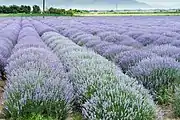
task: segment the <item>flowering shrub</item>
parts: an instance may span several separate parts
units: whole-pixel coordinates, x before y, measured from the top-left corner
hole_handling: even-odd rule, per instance
[[[117,55],[122,53],[123,52],[133,50],[133,48],[128,46],[120,45],[112,45],[108,47],[103,54],[103,56],[112,61],[114,61]]]
[[[12,22],[12,24],[8,25],[1,29],[0,34],[1,38],[0,36],[0,72],[4,72],[4,68],[7,64],[7,60],[8,58],[11,54],[12,50],[14,46],[15,43],[16,45],[18,33],[20,29],[20,27],[19,23]]]
[[[174,58],[179,61],[180,61],[180,48],[174,46],[168,45],[163,45],[159,46],[151,46],[148,50],[160,56],[165,57],[170,57]]]
[[[173,46],[177,46],[176,47],[180,48],[180,40],[175,40],[171,42],[172,47]]]
[[[75,102],[78,103],[82,110],[85,118],[94,120],[99,119],[114,119],[118,118],[127,119],[136,118],[141,120],[146,119],[152,119],[156,118],[156,114],[155,110],[156,108],[151,97],[148,93],[146,89],[145,89],[140,85],[138,85],[136,81],[130,78],[124,74],[111,62],[90,50],[80,47],[74,43],[72,46],[72,41],[66,38],[62,38],[60,34],[53,32],[48,32],[43,34],[42,38],[49,38],[49,36],[60,36],[55,38],[52,42],[59,43],[58,45],[60,49],[55,49],[51,46],[53,43],[49,44],[49,39],[42,39],[57,55],[61,60],[64,66],[70,66],[69,68],[68,75],[70,80],[73,85],[75,92],[76,97]],[[74,48],[78,49],[77,52]]]
[[[146,46],[153,43],[153,42],[157,40],[160,36],[155,34],[144,34],[135,39],[137,40],[137,41],[141,43],[145,46]]]
[[[177,39],[175,38],[163,36],[161,36],[158,40],[153,42],[153,44],[158,45],[160,45],[169,44],[175,40]]]
[[[23,118],[34,115],[41,115],[46,118],[50,117],[56,119],[65,120],[70,109],[70,103],[73,98],[73,89],[71,84],[68,79],[66,74],[64,68],[59,60],[46,46],[37,36],[32,39],[37,41],[35,46],[34,42],[29,42],[32,36],[28,36],[28,35],[20,40],[18,40],[18,44],[15,46],[15,50],[11,56],[8,60],[8,64],[5,69],[6,69],[7,79],[4,95],[5,102],[4,104],[5,108],[4,110],[6,117],[14,119]],[[26,50],[20,45],[25,45],[29,46]],[[36,30],[32,28],[32,34]],[[23,33],[25,32],[20,32]],[[38,45],[39,42],[39,46]]]
[[[38,21],[34,20],[33,20],[31,21],[37,31],[38,32],[40,36],[44,33],[50,31],[58,32],[56,30],[49,26]]]
[[[125,34],[133,38],[134,39],[138,38],[140,35],[143,35],[143,32],[135,31],[130,31],[126,33]]]
[[[138,63],[138,64],[127,71],[127,74],[135,78],[141,82],[146,88],[150,90],[152,94],[155,94],[155,98],[159,100],[160,103],[164,103],[169,102],[169,100],[167,101],[163,99],[161,100],[162,97],[167,94],[166,91],[166,90],[170,91],[175,88],[174,87],[175,84],[179,79],[177,76],[180,70],[180,63],[175,60],[176,59],[165,57],[153,57],[142,60],[141,62]]]
[[[123,52],[117,55],[117,57],[115,59],[116,64],[125,72],[130,68],[135,65],[139,62],[145,58],[148,58],[156,55],[150,52],[138,50],[135,50],[131,49],[133,50]]]

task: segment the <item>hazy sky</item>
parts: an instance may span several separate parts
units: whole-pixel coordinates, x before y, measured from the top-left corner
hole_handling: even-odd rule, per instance
[[[158,6],[171,7],[178,7],[179,6],[180,8],[180,0],[136,0],[138,1],[147,3],[153,6]]]
[[[146,3],[150,5],[155,8],[177,8],[179,7],[180,9],[180,0],[136,0],[137,1]],[[68,6],[70,4],[73,2],[72,1],[80,1],[81,3],[86,2],[84,3],[89,3],[86,1],[109,1],[107,2],[116,1],[135,1],[135,0],[46,0],[48,4],[49,5],[53,6],[60,5],[62,6],[65,5],[66,2]],[[23,4],[27,4],[31,5],[36,4],[41,5],[42,1],[43,0],[0,0],[0,5],[5,4],[5,5],[14,4],[18,5]],[[70,1],[71,1],[70,3],[69,1]],[[83,6],[82,4],[81,6]]]

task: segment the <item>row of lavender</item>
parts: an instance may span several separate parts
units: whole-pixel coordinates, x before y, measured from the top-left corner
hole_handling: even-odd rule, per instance
[[[51,119],[57,119],[64,120],[71,111],[70,107],[74,107],[78,104],[84,116],[89,119],[120,119],[118,118],[129,119],[152,120],[156,118],[156,107],[151,97],[146,89],[145,89],[134,80],[122,73],[114,64],[92,51],[78,46],[70,40],[57,33],[57,31],[48,26],[37,21],[31,21],[31,23],[27,20],[21,20],[21,28],[19,22],[15,25],[20,26],[15,29],[12,29],[11,35],[7,37],[13,41],[14,46],[12,53],[7,61],[7,65],[5,68],[7,79],[4,95],[5,102],[4,105],[4,111],[7,118],[16,119],[27,119],[35,114],[36,115],[42,115],[44,119],[51,117]],[[49,48],[51,48],[55,54],[52,53]],[[43,42],[41,39],[39,35],[42,35]],[[2,36],[6,34],[5,30]],[[54,31],[52,32],[46,32],[48,31]],[[15,36],[14,32],[17,33]]]
[[[155,46],[148,47],[141,49],[135,49],[132,47],[122,45],[118,45],[111,42],[104,41],[96,36],[94,36],[91,34],[87,34],[86,32],[76,29],[70,29],[69,31],[69,27],[67,24],[67,27],[63,26],[57,26],[56,24],[56,27],[61,27],[61,31],[60,31],[64,36],[68,37],[78,44],[78,45],[85,46],[92,49],[101,55],[109,59],[110,60],[115,61],[116,64],[121,67],[123,71],[128,73],[130,75],[139,79],[140,78],[145,76],[149,76],[153,71],[152,70],[155,69],[160,69],[169,68],[177,70],[180,68],[179,62],[175,61],[180,59],[180,48],[178,48],[174,46],[167,45],[159,46],[153,47]],[[146,71],[146,65],[139,71],[142,73],[135,73],[134,69],[138,69],[135,67],[138,67],[138,63],[140,65],[144,63],[143,59],[147,59],[148,58],[150,59],[148,64],[151,64],[149,65],[153,67],[149,67],[147,68],[152,69],[151,71]],[[159,84],[165,83],[167,82],[161,80],[157,86],[157,82],[154,83],[153,86],[159,87]],[[152,88],[149,84],[152,84],[152,80],[148,82],[150,83],[148,84],[146,82],[145,86],[149,86],[152,90]],[[103,37],[110,37],[114,35],[112,34],[104,34],[105,36]],[[165,63],[164,64],[160,66],[156,66],[161,63]],[[127,43],[129,42],[128,40],[123,38]],[[130,42],[130,44],[135,45],[137,44],[135,44]],[[156,62],[158,63],[152,63],[152,61]],[[173,57],[171,58],[166,58],[168,57]],[[168,78],[167,81],[169,81]],[[116,37],[119,38],[121,37]],[[157,56],[162,56],[160,57]]]
[[[49,49],[43,42],[33,26],[28,20],[22,20],[22,28],[20,32],[18,37],[18,41],[13,50],[12,54],[8,60],[8,64],[5,69],[7,75],[7,79],[4,96],[5,102],[4,104],[6,117],[14,119],[27,119],[35,114],[38,115],[44,115],[44,117],[52,117],[52,119],[66,119],[69,108],[69,101],[73,98],[71,89],[71,85],[68,81],[67,76],[63,67],[57,56],[52,53]]]
[[[162,39],[160,41],[157,34],[149,35],[149,37],[142,35],[138,37],[142,37],[142,41],[137,43],[137,41],[133,42],[129,41],[129,39],[122,38],[122,36],[116,36],[113,30],[109,32],[105,31],[107,26],[104,24],[98,26],[105,26],[105,28],[98,29],[99,31],[91,26],[84,27],[81,23],[77,22],[75,23],[73,19],[66,21],[66,19],[59,22],[59,20],[43,20],[41,21],[57,29],[60,33],[69,38],[79,45],[81,46],[85,46],[92,49],[99,54],[116,63],[122,69],[124,73],[128,74],[130,76],[135,78],[148,89],[150,90],[150,92],[154,97],[156,101],[160,104],[166,104],[171,102],[173,94],[175,93],[175,99],[174,103],[175,111],[178,111],[178,107],[176,104],[180,98],[179,97],[179,87],[175,86],[179,83],[180,71],[180,56],[180,48],[178,48],[178,43],[173,46],[171,44],[167,44],[158,46],[149,45],[150,37],[157,41],[157,43],[166,41]],[[169,33],[164,31],[164,38],[169,36],[168,40],[172,42],[175,34],[176,41],[180,41],[178,39],[179,35],[178,31],[178,27],[173,29],[176,33],[173,32]],[[89,28],[91,32],[92,28],[96,33],[96,34],[86,32]],[[110,40],[116,39],[115,42],[110,41],[106,40],[106,38]],[[128,44],[122,44],[122,41],[124,41]],[[121,38],[123,40],[116,40]],[[162,31],[167,29],[161,29]],[[148,44],[142,44],[143,43],[148,43]],[[141,47],[144,45],[146,47]]]
[[[151,96],[147,93],[149,93],[140,83],[150,90],[155,97],[155,99],[161,99],[158,94],[165,94],[166,90],[176,90],[175,94],[177,102],[179,99],[179,86],[174,86],[178,79],[180,67],[178,60],[178,54],[170,57],[164,57],[145,49],[144,47],[142,52],[138,46],[134,47],[116,44],[112,42],[103,41],[99,36],[80,31],[76,28],[69,32],[67,26],[62,27],[55,23],[57,27],[62,28],[59,32],[68,37],[61,36],[57,30],[47,25],[35,20],[29,19],[31,21],[25,20],[22,21],[22,29],[19,34],[18,41],[14,40],[16,45],[10,57],[7,62],[8,64],[5,69],[7,74],[7,83],[4,94],[6,115],[15,119],[18,117],[26,117],[33,114],[39,114],[45,117],[52,117],[52,119],[65,119],[70,111],[71,112],[70,106],[82,110],[82,114],[88,119],[94,120],[99,119],[123,119],[152,120],[159,116],[156,115],[156,107]],[[112,50],[113,48],[120,50],[113,55],[116,57],[112,57],[110,52],[109,60],[115,60],[116,58],[123,59],[127,66],[123,68],[119,63],[119,65],[122,71],[113,63],[102,57],[104,53],[110,46]],[[12,31],[9,39],[16,37]],[[125,73],[137,79],[137,80],[131,78],[124,74]],[[88,42],[84,43],[80,42],[82,39]],[[132,56],[133,52],[139,54]],[[97,42],[92,42],[92,38]],[[154,95],[155,92],[159,93]]]
[[[64,37],[55,32],[47,32],[43,34],[42,38],[47,45],[53,50],[62,62],[68,72],[69,78],[73,85],[75,96],[75,102],[77,106],[80,106],[80,110],[82,110],[82,114],[89,120],[104,119],[137,119],[141,120],[148,119],[156,119],[156,108],[151,98],[146,90],[140,85],[138,85],[136,81],[123,74],[115,65],[104,58],[98,55],[92,51],[85,48],[80,47],[67,38]]]
[[[96,50],[97,52],[111,60],[116,61],[119,63],[119,58],[117,54],[117,53],[126,51],[131,49],[134,48],[132,51],[136,50],[141,51],[149,51],[163,57],[168,56],[168,57],[172,57],[179,61],[180,57],[180,48],[178,48],[180,40],[176,40],[177,42],[172,45],[170,45],[167,43],[164,45],[157,46],[153,45],[149,45],[145,47],[142,48],[142,44],[141,44],[138,42],[127,36],[121,36],[117,35],[117,33],[110,31],[111,32],[103,31],[107,29],[102,29],[100,30],[104,32],[99,32],[98,35],[99,36],[95,35],[85,32],[87,31],[81,31],[84,29],[94,29],[90,27],[83,27],[80,30],[78,27],[79,24],[76,24],[76,27],[72,28],[74,25],[72,26],[71,22],[64,25],[65,24],[60,23],[60,25],[58,21],[52,23],[51,21],[46,21],[48,24],[53,26],[59,30],[64,36],[68,37],[78,44],[81,45],[85,45],[88,47],[93,47],[98,44],[99,45],[100,44],[101,48],[96,48],[99,50]],[[143,36],[145,35],[141,35],[140,38],[144,44],[147,44],[148,41],[148,44],[151,40],[152,39],[158,41],[156,42],[161,42],[161,43],[166,41],[165,35],[161,40],[156,38],[158,38],[156,34],[156,37],[153,37],[153,35],[149,35],[145,37]],[[168,41],[172,41],[175,39],[170,37],[169,36]],[[176,36],[177,39],[179,35],[177,32],[178,36]],[[66,21],[64,22],[63,20],[63,23],[66,23]],[[94,30],[96,30],[95,27]],[[120,66],[123,67],[125,66]]]
[[[20,28],[20,20],[16,19],[13,20],[9,19],[5,20],[7,19],[3,20],[1,24],[0,25],[0,29],[1,27],[0,32],[0,77],[5,77],[3,76],[4,72],[3,74],[4,70],[5,65],[6,67],[8,57],[9,57],[13,48],[16,43],[17,38]]]
[[[128,44],[124,41],[135,43],[140,47],[146,46],[151,44],[156,45],[170,44],[175,45],[179,44],[180,42],[178,41],[180,37],[179,32],[179,23],[173,24],[172,23],[167,26],[162,28],[163,24],[164,23],[168,23],[168,21],[162,21],[158,24],[156,24],[152,21],[149,21],[148,18],[144,24],[145,19],[144,21],[140,21],[131,20],[131,25],[129,22],[123,21],[121,22],[121,20],[117,22],[113,21],[111,24],[107,24],[109,19],[103,21],[105,22],[103,23],[100,22],[98,17],[98,19],[94,18],[94,20],[92,19],[80,20],[76,20],[79,18],[75,18],[73,19],[58,20],[58,22],[59,26],[53,26],[60,30],[62,30],[64,26],[65,27],[70,27],[69,30],[74,29],[79,29],[88,33],[91,34],[99,36],[103,40],[111,42],[115,42],[117,44]],[[57,19],[50,19],[49,22],[51,24],[57,23]],[[117,25],[117,23],[121,23],[120,25]],[[141,23],[140,26],[136,24]],[[157,20],[155,19],[157,23],[158,19]]]
[[[57,31],[50,27],[37,21],[33,20],[31,21],[36,29],[39,34],[42,35],[42,39],[52,50],[60,59],[68,75],[68,77],[73,86],[74,94],[75,98],[73,100],[73,104],[76,109],[79,108],[84,116],[85,117],[92,120],[99,119],[120,119],[118,118],[127,119],[138,119],[142,120],[147,119],[154,119],[157,117],[156,112],[156,108],[151,97],[146,89],[145,89],[134,80],[123,74],[121,70],[114,65],[114,64],[91,50],[81,47],[77,45],[67,38],[64,37],[57,33]]]

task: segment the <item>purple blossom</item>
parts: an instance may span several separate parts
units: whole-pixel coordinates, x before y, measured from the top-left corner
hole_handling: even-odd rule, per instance
[[[126,32],[125,35],[127,35],[133,38],[134,39],[138,38],[139,36],[143,35],[143,32],[137,31],[128,31],[130,32]]]
[[[87,42],[91,41],[95,41],[102,40],[100,38],[96,36],[91,36],[91,35],[88,37],[89,36],[81,38],[80,39],[77,44],[81,46],[86,44]]]
[[[95,37],[93,35],[89,34],[81,34],[83,35],[79,35],[75,38],[71,40],[73,40],[73,42],[77,43],[81,40],[83,39],[83,40],[90,37]]]
[[[135,65],[142,60],[146,58],[148,58],[154,56],[154,54],[150,52],[139,50],[133,50],[129,51],[126,51],[117,55],[117,57],[115,59],[116,64],[125,72],[130,68]]]
[[[110,60],[114,61],[117,55],[122,53],[123,52],[133,50],[133,48],[128,46],[120,45],[111,45],[113,46],[109,46],[105,51],[103,54],[103,56]]]
[[[7,76],[7,83],[5,89],[4,95],[5,101],[5,107],[7,111],[10,115],[16,115],[23,114],[22,108],[29,104],[26,102],[31,101],[35,103],[41,102],[40,106],[46,108],[47,104],[53,104],[58,101],[58,106],[63,106],[63,108],[59,108],[61,112],[68,112],[70,103],[73,98],[73,89],[71,84],[68,80],[63,66],[61,62],[46,46],[39,37],[35,36],[27,35],[22,38],[18,42],[13,51],[14,51],[11,56],[8,60],[8,64],[5,69]],[[35,29],[30,29],[34,32],[36,32]],[[52,112],[58,112],[53,109]],[[23,47],[21,46],[27,46],[28,48]],[[25,32],[21,31],[20,34]],[[27,111],[31,112],[28,108]],[[60,114],[57,113],[59,118]],[[26,30],[25,28],[21,30]],[[41,110],[37,112],[42,112]],[[32,42],[31,40],[32,37]],[[34,107],[36,106],[31,106]]]
[[[55,29],[47,25],[35,20],[33,20],[32,23],[36,29],[40,36],[44,34],[43,33],[50,31],[58,32],[55,30]]]
[[[101,43],[103,41],[99,40],[94,40],[96,41],[88,41],[86,44],[85,43],[86,47],[91,48]]]
[[[165,57],[156,57],[158,56],[149,58],[143,60],[127,71],[127,74],[131,76],[132,77],[137,78],[137,80],[141,81],[145,87],[151,90],[151,92],[158,92],[159,88],[163,87],[164,84],[164,87],[171,87],[175,82],[177,78],[177,74],[180,70],[180,63],[175,60],[176,59]]]
[[[172,37],[161,36],[160,38],[153,42],[153,44],[158,45],[169,44],[175,40],[177,39]]]
[[[100,37],[101,37],[102,41],[103,40],[107,37],[112,35],[115,36],[119,35],[117,32],[107,31],[103,32],[101,32],[96,35]]]
[[[86,49],[75,44],[70,40],[52,32],[48,32],[43,35],[42,38],[48,38],[43,40],[57,55],[61,60],[64,66],[69,66],[68,75],[70,80],[73,84],[76,96],[76,102],[83,106],[83,115],[88,119],[107,119],[126,118],[131,119],[130,115],[129,117],[124,115],[134,114],[132,116],[136,118],[138,115],[142,117],[142,116],[146,117],[146,113],[151,116],[155,117],[155,107],[153,101],[146,90],[134,80],[130,78],[124,74],[111,62],[90,50]],[[60,36],[53,40],[51,44],[57,43],[60,49],[56,49],[49,44],[50,39],[49,36]],[[100,41],[101,43],[94,48],[102,47],[111,43],[104,42]],[[74,48],[78,48],[78,50],[73,50]],[[109,110],[108,107],[113,108]],[[100,113],[99,111],[105,111]],[[137,114],[134,113],[139,113]]]
[[[135,39],[137,40],[137,41],[141,43],[145,46],[146,46],[153,43],[154,41],[159,40],[157,39],[161,36],[154,34],[144,34]]]
[[[180,40],[175,40],[171,42],[172,47],[173,46],[177,46],[176,47],[180,48]]]
[[[118,44],[123,45],[130,46],[136,48],[141,48],[143,45],[139,42],[133,39],[129,39],[122,41]]]
[[[162,45],[160,46],[151,46],[151,48],[147,49],[150,51],[160,56],[165,57],[172,57],[178,60],[180,60],[180,48],[174,46],[168,45]]]
[[[102,41],[101,43],[96,45],[93,47],[92,48],[94,51],[101,55],[103,55],[108,48],[113,45],[115,45],[113,43],[109,43],[109,42]]]
[[[134,40],[132,38],[126,35],[112,35],[114,34],[110,35],[104,38],[104,40],[108,42],[112,42],[116,44],[121,44],[122,41],[129,41]]]

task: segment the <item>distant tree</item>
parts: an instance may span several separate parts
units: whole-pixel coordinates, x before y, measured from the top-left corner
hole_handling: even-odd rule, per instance
[[[23,4],[22,6],[21,4],[19,13],[24,13],[25,6]]]
[[[74,13],[72,9],[70,9],[66,12],[66,16],[67,15],[73,16]]]
[[[50,8],[49,8],[48,12],[52,14],[55,13],[55,9],[52,7]]]
[[[66,14],[66,10],[64,9],[59,9],[51,7],[52,8],[48,8],[50,9],[48,10],[50,14],[58,14],[65,15]]]
[[[4,7],[0,6],[0,13],[3,13],[3,8]]]
[[[0,6],[0,13],[4,13],[8,14],[11,13],[15,14],[20,13],[31,13],[31,7],[30,6],[22,5],[21,6],[13,5],[8,6],[2,5],[4,6]]]
[[[20,9],[20,7],[16,5],[12,5],[6,8],[10,9],[8,11],[8,13],[16,13],[14,14],[19,13]]]
[[[31,11],[31,7],[29,6],[25,6],[24,12],[27,14],[29,14]]]
[[[3,13],[9,13],[9,7],[8,7],[4,5],[3,4],[2,9]]]
[[[30,13],[31,13],[31,6],[27,6],[27,12]]]
[[[36,13],[41,13],[41,10],[39,6],[38,5],[34,5],[33,7],[33,11],[31,12]]]
[[[46,11],[46,13],[55,14],[63,15],[72,16],[76,13],[88,13],[89,11],[84,10],[70,9],[68,10],[56,8],[51,7],[51,8],[48,9],[48,11]]]
[[[180,12],[180,9],[177,9],[176,12]]]
[[[114,12],[114,10],[110,10],[109,12]]]
[[[29,6],[21,5],[20,8],[20,12],[18,13],[24,13],[29,14],[31,11],[31,7]]]
[[[59,11],[61,14],[65,14],[66,12],[66,10],[64,9],[59,9]]]

